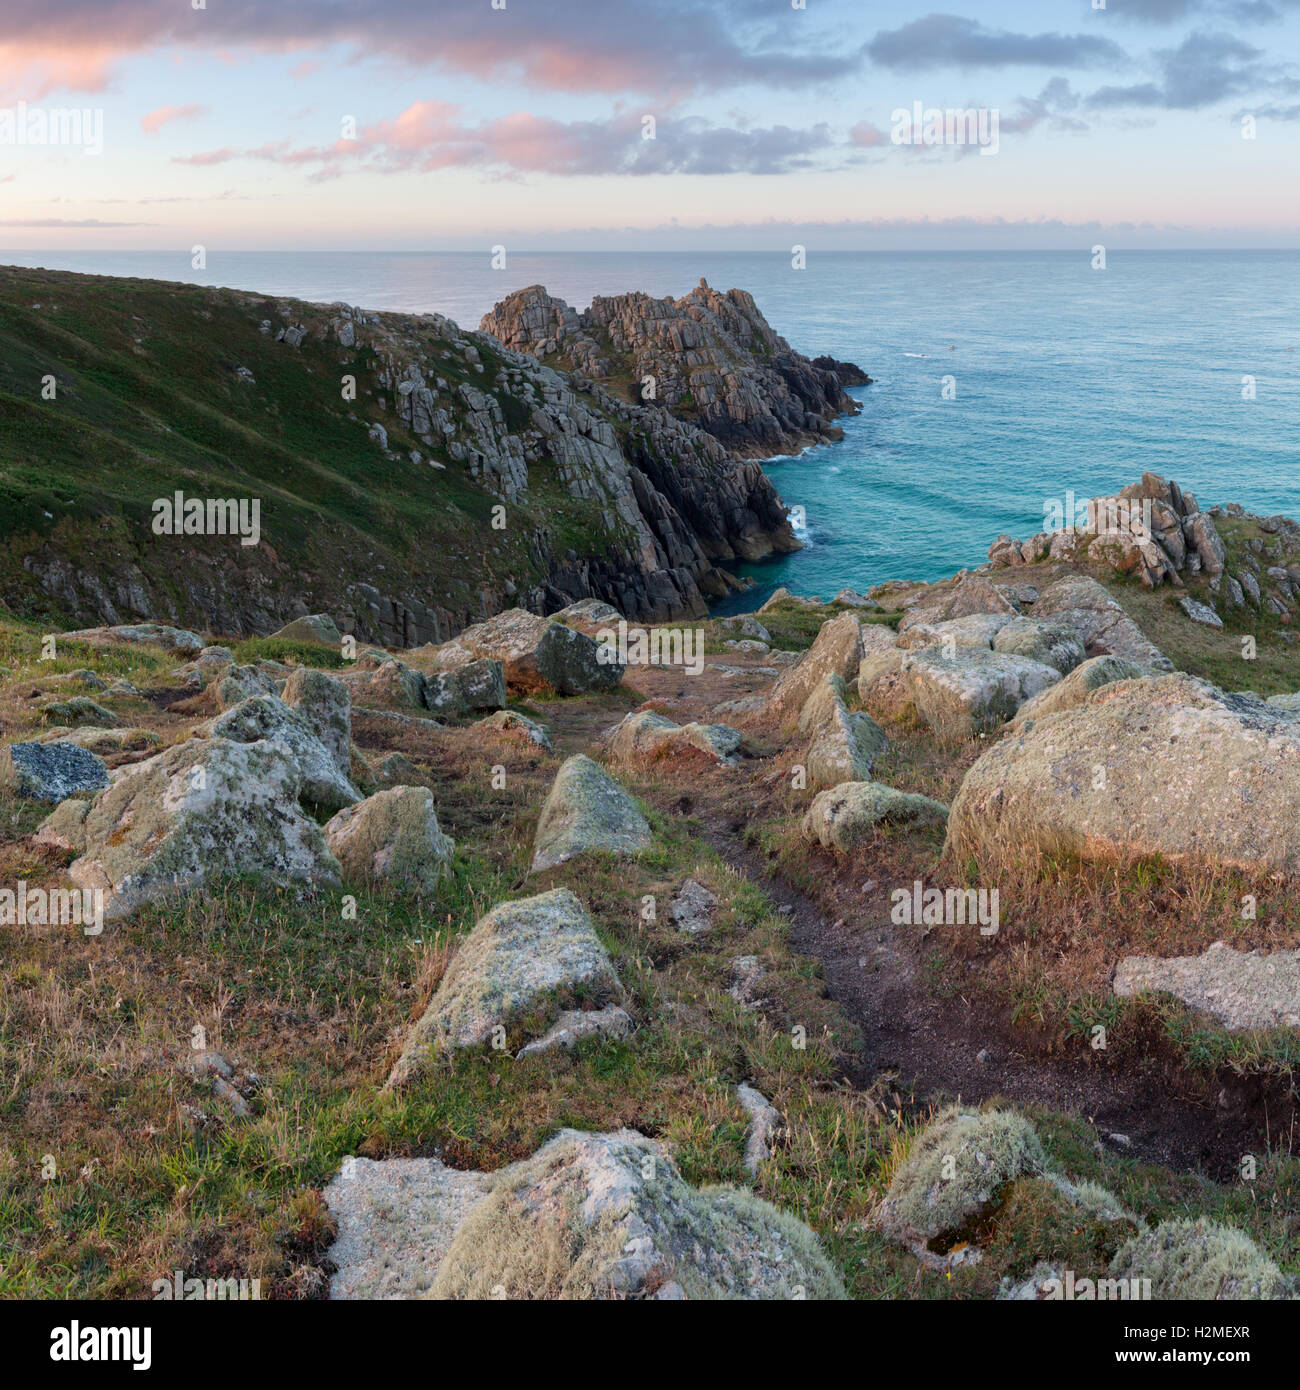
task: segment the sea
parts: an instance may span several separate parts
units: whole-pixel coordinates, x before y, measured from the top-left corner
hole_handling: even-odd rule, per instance
[[[787,557],[735,567],[759,586],[719,607],[751,607],[778,586],[824,598],[893,578],[934,579],[980,563],[999,532],[1022,539],[1045,528],[1045,517],[1154,473],[1175,479],[1204,506],[1235,501],[1257,513],[1300,516],[1300,251],[1107,251],[1104,268],[1088,246],[1076,252],[815,252],[796,270],[789,252],[511,253],[497,270],[486,253],[211,252],[203,272],[179,252],[0,252],[0,263],[217,285],[380,310],[442,313],[471,328],[506,293],[537,283],[581,310],[593,296],[639,290],[658,296],[681,296],[698,283],[748,289],[773,327],[798,351],[856,361],[874,380],[851,392],[863,407],[843,424],[843,441],[763,464],[794,516],[805,548]]]

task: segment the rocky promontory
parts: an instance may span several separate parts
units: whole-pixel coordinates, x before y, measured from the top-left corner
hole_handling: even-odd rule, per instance
[[[636,403],[653,402],[694,423],[738,454],[757,458],[796,452],[809,445],[843,438],[835,417],[861,409],[843,388],[871,381],[857,365],[822,356],[811,360],[798,353],[770,327],[749,293],[735,288],[721,294],[701,279],[698,287],[676,300],[635,293],[596,298],[582,314],[537,284],[510,295],[482,319],[481,328],[507,346],[601,382]]]

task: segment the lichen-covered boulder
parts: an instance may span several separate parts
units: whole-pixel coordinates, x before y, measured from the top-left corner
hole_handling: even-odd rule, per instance
[[[1014,717],[1013,726],[1018,728],[1037,718],[1085,704],[1093,691],[1116,681],[1138,679],[1151,673],[1138,664],[1117,656],[1106,655],[1088,659],[1078,665],[1058,682],[1045,689],[1021,706]]]
[[[1144,635],[1115,599],[1095,580],[1085,575],[1069,575],[1044,588],[1032,607],[1035,621],[1051,618],[1054,624],[1069,627],[1083,645],[1088,656],[1109,654],[1125,658],[1154,671],[1170,671],[1173,665]]]
[[[917,650],[927,647],[972,647],[992,649],[1000,630],[1017,620],[1011,612],[970,614],[933,623],[914,621],[901,629],[895,644],[901,650]]]
[[[548,728],[516,711],[506,710],[499,711],[477,722],[474,727],[480,728],[524,740],[549,751],[553,748]]]
[[[611,649],[571,626],[514,608],[465,630],[456,639],[431,653],[436,665],[447,670],[482,658],[501,661],[508,689],[525,695],[550,690],[565,696],[613,689],[623,680],[624,666],[608,658]]]
[[[1194,856],[1222,865],[1300,873],[1300,721],[1254,697],[1226,693],[1185,673],[1112,683],[1094,691],[1085,705],[1033,720],[988,750],[968,771],[950,810],[948,843],[960,854],[989,855],[1023,847],[1071,852],[1088,859],[1112,859],[1136,855]]]
[[[95,798],[84,817],[84,847],[68,872],[79,888],[104,891],[106,920],[125,915],[143,903],[203,885],[223,876],[259,873],[277,882],[339,883],[339,865],[327,849],[320,826],[297,807],[301,777],[295,760],[283,746],[266,741],[243,743],[214,737],[190,740],[125,770],[125,774]]]
[[[845,612],[823,624],[812,646],[798,663],[783,672],[769,694],[768,711],[778,722],[785,723],[795,719],[809,697],[826,676],[834,674],[846,681],[855,678],[864,655],[863,623],[854,612]]]
[[[506,686],[503,667],[500,661],[493,659],[479,659],[451,669],[437,672],[424,678],[423,697],[426,708],[438,714],[460,717],[485,711],[502,711],[506,702]]]
[[[205,648],[204,638],[193,632],[158,623],[138,623],[85,629],[59,634],[59,641],[82,641],[97,645],[105,645],[117,642],[128,644],[143,644],[154,645],[178,655],[196,656]]]
[[[805,703],[799,719],[801,730],[813,734],[804,758],[809,786],[832,787],[843,782],[868,780],[874,759],[888,746],[883,729],[866,713],[849,711],[845,699],[847,692],[843,679],[835,672],[823,677]]]
[[[332,813],[361,800],[361,794],[338,765],[334,752],[321,741],[314,728],[302,714],[277,697],[264,695],[250,698],[205,725],[202,732],[207,736],[246,744],[266,740],[284,748],[294,760],[299,772],[299,795],[304,803],[325,812]]]
[[[1230,1031],[1300,1026],[1300,951],[1282,950],[1269,953],[1239,951],[1217,941],[1200,955],[1179,957],[1127,956],[1118,963],[1113,982],[1114,994],[1124,997],[1153,991],[1171,994],[1192,1008],[1212,1015]]]
[[[56,726],[42,734],[38,741],[43,744],[67,743],[99,755],[144,751],[161,746],[163,738],[154,731],[142,728],[123,727],[111,729],[90,726],[80,729],[69,729]]]
[[[380,792],[340,811],[325,826],[325,840],[348,881],[383,882],[430,893],[450,870],[455,842],[440,831],[432,791],[423,787],[398,786]]]
[[[1204,1219],[1179,1219],[1167,1221],[1131,1239],[1116,1252],[1109,1271],[1113,1278],[1148,1282],[1139,1285],[1152,1300],[1201,1300],[1224,1301],[1285,1299],[1291,1296],[1289,1282],[1276,1264],[1242,1231]]]
[[[314,614],[295,619],[271,635],[275,639],[311,643],[340,649],[342,641],[342,634],[332,617],[327,614]]]
[[[1021,1177],[1046,1172],[1047,1161],[1034,1127],[1021,1116],[1006,1110],[980,1111],[953,1105],[940,1113],[915,1139],[893,1178],[877,1217],[881,1231],[901,1244],[929,1248],[942,1241],[955,1239],[969,1222],[993,1204],[1007,1184]]]
[[[109,784],[107,765],[97,755],[70,742],[23,742],[0,747],[0,789],[9,790],[24,798],[51,803],[59,803],[71,797],[99,791]]]
[[[380,663],[337,672],[337,679],[346,685],[354,705],[384,709],[425,709],[425,679],[420,672],[395,659],[387,659]]]
[[[561,766],[542,809],[536,834],[530,874],[557,866],[578,855],[595,851],[623,855],[637,853],[651,843],[650,827],[633,799],[619,783],[587,756],[579,754],[568,758]]]
[[[612,756],[620,760],[643,756],[652,757],[675,756],[697,752],[718,763],[731,764],[736,761],[735,755],[742,741],[740,732],[723,724],[702,725],[696,721],[683,726],[660,714],[649,710],[630,713],[610,732],[609,743]]]
[[[603,629],[615,628],[624,617],[618,610],[608,603],[595,598],[584,598],[568,605],[551,616],[553,620],[562,622],[594,637]]]
[[[497,1027],[526,1040],[542,1035],[563,1011],[581,1004],[600,1006],[622,1002],[622,988],[604,946],[579,899],[565,888],[499,905],[481,919],[459,947],[425,1013],[411,1031],[387,1084],[398,1087],[413,1078],[436,1050],[480,1046],[490,1041]]]
[[[1000,625],[992,641],[993,650],[1023,657],[1050,666],[1064,675],[1079,666],[1086,659],[1083,644],[1072,630],[1062,625],[1022,618],[1014,618]]]
[[[103,706],[85,696],[76,696],[66,700],[52,701],[41,707],[41,718],[46,724],[73,727],[93,726],[103,728],[116,728],[121,722],[116,715]]]
[[[63,801],[40,826],[33,837],[36,843],[79,855],[84,853],[86,845],[85,821],[92,801],[74,798]]]
[[[843,1299],[846,1293],[815,1234],[802,1222],[746,1192],[728,1188],[692,1189],[660,1146],[632,1130],[599,1135],[564,1129],[529,1159],[505,1168],[497,1177],[489,1194],[472,1207],[448,1248],[430,1291],[435,1298],[486,1298],[503,1289],[506,1299]]]
[[[278,695],[278,690],[275,681],[255,665],[235,666],[231,665],[213,684],[213,698],[220,710],[224,711],[256,695]]]
[[[949,649],[924,649],[904,654],[900,671],[918,715],[931,729],[961,737],[970,737],[996,729],[1012,717],[1024,702],[1061,679],[1058,669],[1027,658],[976,647],[957,647]]]
[[[899,791],[878,782],[866,781],[850,781],[821,792],[815,797],[802,822],[802,832],[805,838],[817,841],[825,847],[847,852],[870,838],[879,827],[886,825],[923,825],[943,823],[947,817],[947,807],[925,796]]]
[[[339,773],[346,778],[350,776],[351,762],[351,695],[346,684],[323,671],[306,666],[294,670],[285,683],[282,700],[288,707],[295,710],[329,752]]]

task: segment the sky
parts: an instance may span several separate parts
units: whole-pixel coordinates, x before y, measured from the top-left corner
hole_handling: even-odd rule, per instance
[[[855,0],[0,0],[0,248],[105,250],[213,246],[234,250],[760,250],[797,243],[830,250],[954,249],[1289,247],[1300,244],[1300,0],[938,0],[936,5]],[[977,119],[928,132],[924,112],[971,109]],[[914,133],[900,117],[920,103],[924,125]]]

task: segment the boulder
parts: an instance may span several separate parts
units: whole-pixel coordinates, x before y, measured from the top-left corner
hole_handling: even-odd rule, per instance
[[[395,659],[388,659],[379,664],[339,672],[337,677],[348,689],[352,703],[362,707],[384,709],[427,709],[425,697],[426,679],[420,672]]]
[[[477,722],[474,727],[500,733],[529,742],[548,751],[553,751],[553,746],[548,729],[543,725],[515,711],[503,709]]]
[[[950,587],[933,594],[923,594],[900,618],[898,629],[900,636],[913,626],[919,624],[935,624],[963,617],[1002,614],[1013,618],[1020,611],[1002,589],[983,576],[967,575]]]
[[[104,891],[106,920],[123,916],[142,904],[228,876],[256,873],[277,882],[339,883],[339,865],[327,849],[320,826],[297,807],[301,778],[296,761],[283,746],[267,741],[243,743],[214,737],[189,740],[130,768],[91,803],[84,818],[84,847],[68,872],[77,888]]]
[[[1116,681],[1138,679],[1149,674],[1146,669],[1126,659],[1114,656],[1101,656],[1088,659],[1073,669],[1063,679],[1044,690],[1020,707],[1013,721],[1013,727],[1022,727],[1031,720],[1085,704],[1093,691]]]
[[[1214,609],[1193,599],[1189,596],[1184,595],[1178,602],[1180,608],[1186,616],[1194,622],[1218,629],[1223,629],[1223,621]]]
[[[584,1005],[604,1006],[622,1001],[622,988],[605,949],[579,899],[565,888],[500,904],[482,918],[461,943],[425,1013],[411,1031],[387,1082],[390,1087],[403,1085],[418,1073],[436,1050],[479,1047],[491,1041],[497,1028],[528,1041],[544,1034],[563,1012]]]
[[[1169,671],[1173,665],[1142,633],[1136,624],[1097,581],[1088,576],[1069,575],[1046,587],[1032,607],[1036,622],[1052,616],[1056,624],[1070,628],[1083,645],[1087,656],[1110,654],[1126,658],[1152,670]]]
[[[653,711],[644,710],[629,714],[610,732],[609,741],[611,756],[620,760],[641,756],[653,758],[701,752],[710,760],[729,765],[737,761],[735,755],[743,737],[737,730],[722,724],[705,725],[695,722],[682,726]]]
[[[42,706],[40,714],[45,724],[72,727],[94,726],[100,728],[117,728],[121,722],[115,714],[86,696],[76,696],[66,700],[53,701]]]
[[[451,869],[454,841],[442,833],[438,823],[432,793],[425,787],[398,786],[377,793],[339,812],[324,827],[325,840],[348,881],[388,883],[430,893]]]
[[[423,680],[423,702],[428,709],[439,715],[463,717],[479,712],[504,710],[506,700],[506,685],[502,663],[494,659],[479,659],[449,670],[435,672]]]
[[[928,647],[944,648],[961,647],[992,648],[1001,629],[1017,620],[1011,612],[970,614],[933,623],[915,621],[901,628],[894,646],[906,650],[916,650]]]
[[[361,800],[361,794],[338,764],[334,751],[324,743],[303,714],[277,697],[263,695],[250,698],[201,727],[198,732],[204,736],[246,743],[268,740],[284,748],[294,760],[299,772],[299,795],[304,804],[330,814]]]
[[[699,935],[709,930],[718,904],[717,897],[707,888],[694,879],[686,879],[671,904],[671,915],[676,929],[688,935]]]
[[[635,854],[651,844],[650,828],[636,804],[624,788],[592,760],[581,754],[572,756],[562,764],[540,814],[530,874],[555,867],[576,856],[592,852],[604,852],[618,855]]]
[[[728,1188],[692,1189],[661,1146],[632,1130],[598,1134],[563,1129],[533,1156],[498,1173],[489,1195],[473,1206],[451,1242],[431,1289],[434,1298],[579,1299],[844,1299],[843,1285],[812,1231],[800,1221],[748,1193]]]
[[[109,785],[107,765],[95,754],[70,742],[23,742],[0,747],[0,790],[8,790],[23,798],[50,803],[59,803],[71,797],[98,792]]]
[[[951,649],[926,649],[905,653],[900,670],[908,694],[920,717],[931,728],[965,738],[997,729],[1014,715],[1023,703],[1062,678],[1058,669],[1025,657],[974,647],[958,647]]]
[[[719,626],[743,637],[769,644],[773,641],[771,634],[755,615],[751,613],[724,617],[718,620]]]
[[[1293,1296],[1289,1280],[1244,1232],[1202,1218],[1169,1220],[1132,1238],[1118,1250],[1109,1268],[1112,1279],[1136,1280],[1145,1297],[1155,1300],[1231,1301],[1285,1299]]]
[[[125,752],[137,752],[159,747],[163,741],[160,735],[152,730],[128,727],[111,729],[89,727],[74,730],[56,726],[41,735],[39,742],[46,744],[62,742],[82,748],[101,756]]]
[[[1181,957],[1128,956],[1119,962],[1112,985],[1116,995],[1127,997],[1146,992],[1169,993],[1192,1008],[1216,1017],[1228,1031],[1300,1026],[1300,951],[1241,952],[1221,942],[1215,942],[1202,955]]]
[[[70,799],[60,803],[38,829],[33,838],[36,843],[79,855],[86,851],[86,818],[91,806],[91,800]]]
[[[956,1235],[976,1217],[994,1205],[1007,1185],[1019,1177],[1041,1175],[1048,1167],[1037,1133],[1029,1122],[1013,1112],[1003,1110],[979,1111],[955,1105],[941,1112],[913,1141],[903,1162],[898,1166],[878,1213],[878,1225],[884,1234],[909,1247],[928,1250],[936,1243]]]
[[[157,623],[141,623],[92,628],[63,633],[58,636],[60,641],[84,641],[98,646],[116,643],[155,645],[176,655],[196,656],[205,648],[204,638],[193,632]]]
[[[860,781],[842,783],[817,795],[801,823],[804,838],[818,841],[825,847],[847,852],[869,839],[881,825],[917,825],[940,824],[947,820],[947,807],[928,797],[899,791],[877,782]]]
[[[525,695],[550,690],[565,696],[612,689],[621,683],[625,668],[615,661],[605,660],[608,648],[576,629],[520,609],[511,609],[464,631],[455,640],[434,651],[435,663],[443,669],[452,669],[478,659],[492,659],[502,663],[507,688]]]
[[[224,673],[212,683],[213,697],[219,709],[225,711],[255,695],[279,695],[275,680],[254,665],[224,667]]]
[[[844,698],[845,685],[838,675],[832,675],[823,681],[822,694],[814,694],[809,722],[812,738],[804,757],[809,785],[816,787],[831,787],[843,782],[868,780],[874,759],[887,747],[887,739],[883,731],[868,714],[849,711]]]
[[[1041,622],[1025,618],[1014,618],[1000,626],[991,644],[995,651],[1024,657],[1052,667],[1063,675],[1069,673],[1085,660],[1084,647],[1072,630],[1062,625]]]
[[[282,697],[285,705],[297,713],[328,751],[340,775],[347,779],[351,770],[351,696],[346,684],[323,671],[307,667],[298,667],[286,680]]]
[[[564,1011],[543,1036],[524,1045],[515,1056],[517,1060],[549,1052],[558,1048],[569,1049],[592,1037],[622,1039],[632,1031],[632,1020],[625,1010],[615,1005],[610,1005],[600,1009]]]
[[[342,635],[335,621],[327,614],[315,614],[295,619],[271,635],[273,639],[309,643],[341,649]]]
[[[799,663],[782,673],[769,694],[769,710],[776,720],[785,723],[794,719],[814,690],[827,675],[836,674],[846,681],[855,678],[864,655],[863,624],[854,612],[845,612],[823,624],[815,641]]]
[[[1300,872],[1300,721],[1252,696],[1227,693],[1182,673],[1103,685],[1082,706],[1034,719],[987,751],[969,770],[949,812],[949,841],[958,853],[993,854],[1008,846],[1060,848],[1092,860],[1134,855],[1196,856],[1219,864]]]
[[[586,598],[572,603],[550,616],[553,620],[562,622],[594,637],[602,629],[616,628],[619,622],[623,620],[623,615],[610,604],[595,598]]]

